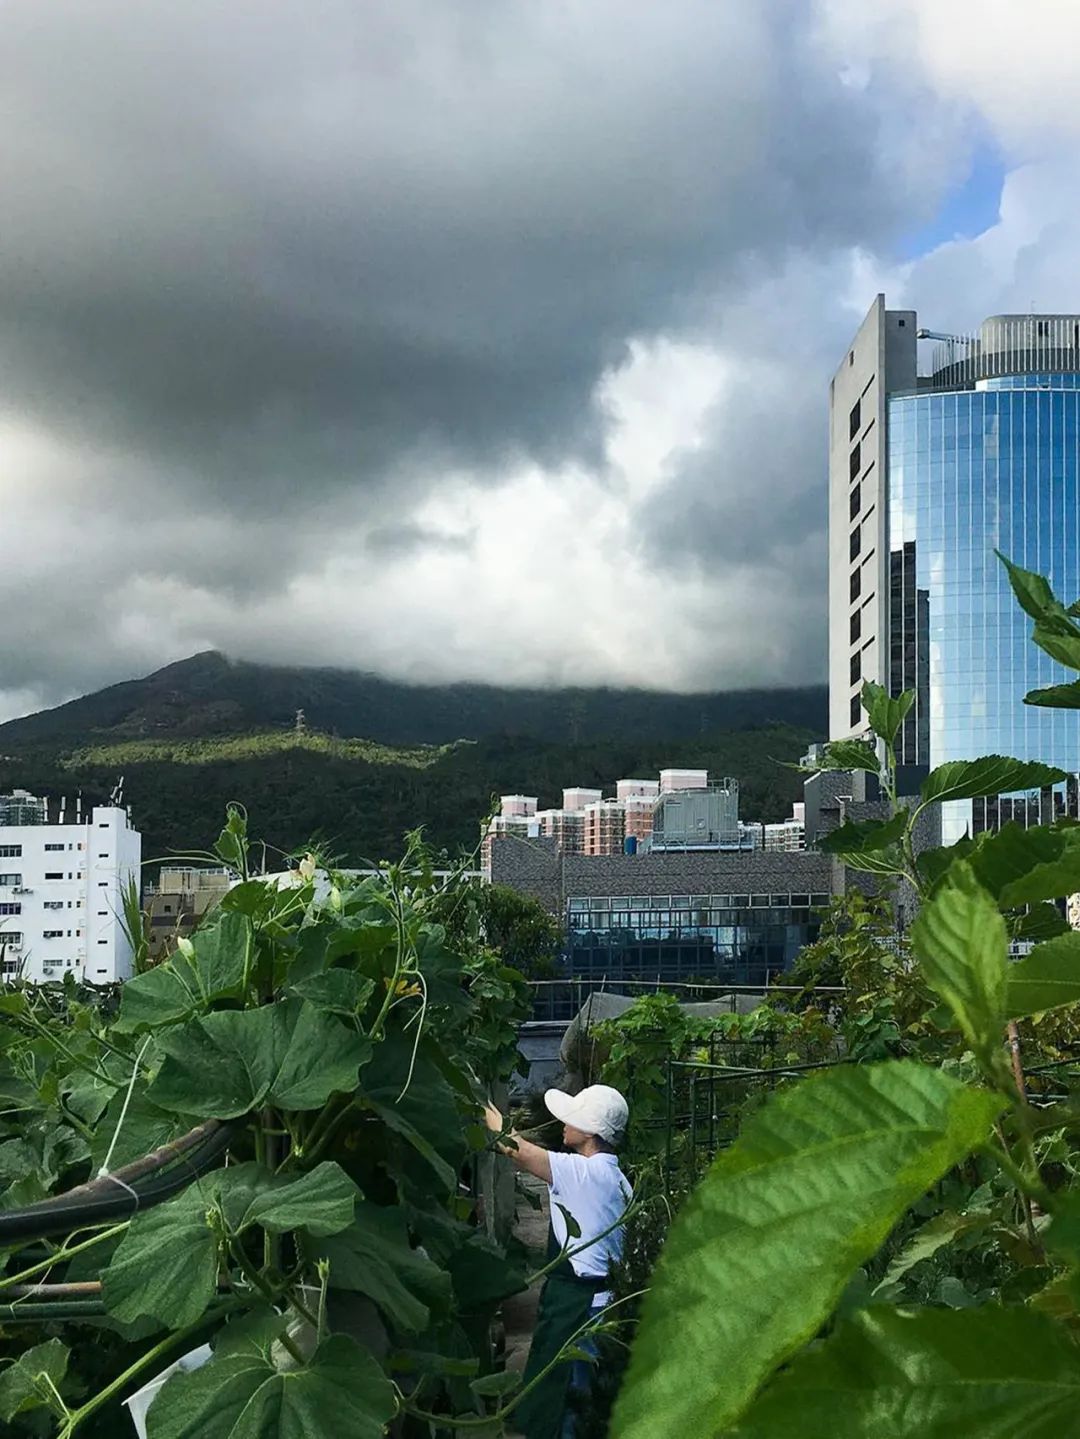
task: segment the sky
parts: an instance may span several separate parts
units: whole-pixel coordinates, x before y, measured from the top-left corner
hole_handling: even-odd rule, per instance
[[[969,330],[995,311],[1080,311],[1080,9],[1052,0],[664,0],[193,0],[172,8],[130,0],[6,0],[0,11],[0,195],[0,541],[0,719],[35,710],[210,648],[255,661],[345,666],[412,681],[632,685],[687,691],[820,682],[826,669],[825,402],[829,377],[878,290],[933,330]]]

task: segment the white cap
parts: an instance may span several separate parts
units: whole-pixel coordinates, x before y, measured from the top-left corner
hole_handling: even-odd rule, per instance
[[[626,1127],[628,1116],[628,1107],[625,1098],[614,1088],[604,1085],[594,1085],[584,1088],[576,1097],[557,1089],[550,1089],[545,1092],[544,1101],[547,1108],[558,1120],[585,1133],[600,1137],[611,1143],[621,1136]]]

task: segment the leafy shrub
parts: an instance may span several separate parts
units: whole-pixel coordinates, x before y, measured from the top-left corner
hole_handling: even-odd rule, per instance
[[[1067,779],[1060,769],[999,756],[944,764],[930,773],[913,803],[899,803],[893,742],[914,699],[866,684],[862,695],[875,742],[846,741],[827,747],[826,765],[880,771],[894,812],[885,820],[841,826],[825,842],[848,866],[915,889],[922,904],[910,937],[913,964],[892,996],[894,1040],[910,1057],[837,1067],[789,1086],[754,1115],[679,1211],[660,1255],[611,1427],[613,1439],[722,1433],[749,1439],[828,1434],[843,1439],[983,1433],[1045,1435],[1072,1431],[1080,1395],[1080,1264],[1077,1113],[1067,1066],[1059,1076],[1063,1099],[1031,1092],[1023,1076],[1021,1023],[1080,1002],[1080,939],[1057,912],[1057,902],[1080,889],[1080,827],[1074,823],[973,835],[950,849],[917,854],[913,837],[920,812],[939,802],[1043,788]],[[1034,641],[1055,659],[1080,672],[1080,607],[1064,608],[1039,576],[1008,566],[1014,592],[1035,621]],[[1031,694],[1033,704],[1080,707],[1080,681]],[[1011,940],[1036,940],[1025,959],[1009,961]],[[897,1000],[911,1004],[911,1023],[899,1023]]]
[[[491,1376],[488,1324],[502,1297],[523,1286],[523,1274],[477,1225],[471,1178],[488,1139],[477,1123],[478,1105],[516,1063],[516,1025],[527,1008],[524,980],[483,945],[453,949],[437,916],[449,906],[466,915],[476,904],[476,886],[461,873],[437,881],[419,836],[412,836],[404,860],[357,884],[333,875],[326,899],[316,899],[313,860],[305,861],[281,888],[249,876],[245,818],[233,808],[215,851],[240,879],[205,924],[168,959],[112,992],[14,986],[0,993],[0,1243],[4,1248],[0,1296],[0,1422],[5,1432],[116,1433],[129,1424],[118,1402],[186,1351],[211,1342],[210,1362],[169,1379],[148,1412],[151,1439],[339,1433],[378,1436],[393,1418],[399,1433],[425,1434],[446,1415],[485,1416],[501,1386]]]

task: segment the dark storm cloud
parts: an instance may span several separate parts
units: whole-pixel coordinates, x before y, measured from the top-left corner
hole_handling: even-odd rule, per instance
[[[495,469],[520,451],[543,462],[600,451],[591,385],[631,335],[689,321],[697,295],[723,282],[739,254],[769,255],[799,242],[821,246],[867,229],[862,194],[874,171],[873,140],[851,97],[812,59],[802,4],[604,3],[562,7],[507,3],[188,5],[23,0],[0,15],[0,84],[6,97],[2,172],[6,207],[0,274],[0,327],[7,403],[32,410],[84,443],[130,447],[147,468],[183,466],[232,509],[296,483],[314,492],[396,477],[400,458],[420,450]]]
[[[917,185],[897,156],[897,128],[872,94],[845,86],[819,48],[806,0],[586,0],[556,5],[527,0],[231,0],[160,6],[137,0],[9,0],[0,10],[2,242],[0,246],[0,417],[36,428],[62,448],[62,478],[73,535],[33,580],[0,582],[0,598],[34,606],[34,643],[17,634],[0,641],[0,690],[35,686],[48,699],[143,667],[156,639],[139,606],[144,577],[221,601],[221,613],[280,594],[337,543],[384,556],[462,544],[416,519],[415,508],[455,470],[496,483],[519,463],[602,465],[606,416],[593,398],[597,380],[643,334],[725,335],[716,313],[795,254],[874,242],[900,223]],[[756,476],[789,468],[789,439],[776,450],[766,406],[748,389],[741,418],[718,420],[714,442],[673,477],[670,505],[650,519],[655,562],[680,545],[769,546],[767,526],[739,512]],[[792,500],[791,530],[807,523],[807,488]],[[788,415],[809,416],[818,392],[804,376],[804,398]],[[84,566],[70,584],[68,542]]]

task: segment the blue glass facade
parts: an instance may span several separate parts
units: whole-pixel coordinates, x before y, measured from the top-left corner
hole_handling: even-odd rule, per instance
[[[892,690],[915,687],[918,701],[901,737],[901,762],[926,765],[992,752],[1043,760],[1073,772],[1080,770],[1080,712],[1034,708],[1022,703],[1028,690],[1074,678],[1030,642],[1030,621],[1016,603],[995,548],[1023,567],[1045,574],[1066,604],[1080,596],[1080,375],[1042,373],[981,380],[973,388],[895,395],[888,400],[889,532],[889,674]],[[1008,816],[1000,813],[982,818],[986,824]],[[1076,811],[1075,788],[1068,807]]]
[[[761,985],[789,967],[800,950],[817,937],[820,926],[818,910],[829,902],[828,893],[627,896],[569,899],[567,909],[567,956],[569,972],[575,977],[617,980],[654,977],[661,983],[702,980]]]

